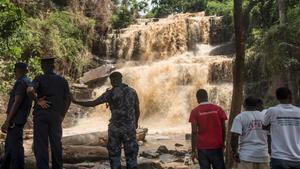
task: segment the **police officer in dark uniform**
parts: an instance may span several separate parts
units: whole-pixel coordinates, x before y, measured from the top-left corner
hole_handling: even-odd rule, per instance
[[[62,156],[62,141],[61,143],[62,135],[62,122],[67,111],[70,105],[71,100],[68,82],[62,77],[54,73],[54,58],[45,58],[41,60],[41,64],[44,74],[36,77],[33,81],[33,86],[28,91],[38,104],[35,105],[33,114],[34,130],[34,152],[36,160],[36,169],[48,169],[49,167],[48,146],[49,144],[48,139],[50,142],[52,161],[52,169],[62,169],[63,165]]]
[[[137,164],[138,146],[136,138],[136,129],[138,126],[138,121],[140,113],[139,104],[139,100],[136,91],[132,88],[122,82],[122,74],[119,72],[113,72],[110,76],[110,80],[113,88],[108,90],[95,100],[93,101],[78,101],[73,98],[73,103],[88,107],[93,107],[104,103],[108,103],[111,111],[111,117],[108,130],[108,143],[107,148],[109,153],[109,157],[110,163],[112,169],[121,169],[121,164],[120,160],[121,154],[121,147],[123,143],[126,159],[126,163],[127,169],[137,169]]]
[[[7,133],[6,137],[5,146],[5,154],[1,162],[1,169],[24,169],[24,159],[23,136],[23,129],[28,117],[32,105],[32,101],[26,92],[27,88],[32,82],[26,77],[27,69],[27,64],[19,62],[15,64],[15,71],[16,81],[10,94],[9,102],[7,108],[7,117],[4,123],[1,128],[2,132]]]

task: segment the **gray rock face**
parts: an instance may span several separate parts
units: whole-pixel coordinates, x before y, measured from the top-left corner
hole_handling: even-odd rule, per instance
[[[161,147],[160,145],[156,152],[160,154],[168,154],[169,152],[168,148],[166,146],[162,145]]]
[[[158,158],[159,156],[159,154],[151,150],[146,150],[148,151],[144,151],[139,155],[142,157],[150,159]]]
[[[96,83],[103,82],[115,68],[115,66],[111,64],[107,64],[99,67],[95,69],[93,69],[85,73],[84,73],[83,77],[80,78],[80,82],[89,86],[91,86]]]

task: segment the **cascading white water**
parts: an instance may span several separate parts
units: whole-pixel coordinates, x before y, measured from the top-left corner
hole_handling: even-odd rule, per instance
[[[125,62],[118,70],[124,75],[124,82],[135,89],[139,95],[141,111],[141,116],[140,125],[149,128],[149,132],[162,132],[181,133],[188,132],[190,128],[188,121],[190,110],[197,105],[195,95],[196,92],[200,87],[208,90],[212,102],[219,104],[228,110],[231,98],[232,84],[227,82],[209,83],[211,65],[229,63],[233,60],[225,56],[209,56],[208,53],[215,47],[208,45],[197,45],[197,52],[187,52],[164,60],[143,64],[131,61]],[[79,131],[82,133],[107,129],[107,124],[110,114],[109,109],[104,105],[99,105],[92,113],[90,118],[81,120],[78,125],[70,131]],[[95,90],[95,96],[100,96],[110,86],[109,79],[105,84]]]
[[[190,128],[188,122],[189,114],[192,108],[197,105],[195,95],[196,91],[200,88],[204,88],[208,90],[211,101],[221,105],[228,111],[232,93],[231,74],[232,59],[224,55],[218,56],[209,56],[210,51],[216,47],[207,44],[218,44],[222,43],[222,17],[210,16],[205,16],[204,13],[197,13],[180,14],[162,19],[156,22],[142,22],[122,30],[117,34],[110,35],[107,40],[107,55],[113,57],[117,57],[118,62],[117,66],[119,71],[123,73],[125,83],[137,90],[140,99],[141,115],[140,126],[149,128],[149,132],[171,132],[179,133],[188,132]],[[69,135],[97,131],[102,130],[106,130],[110,113],[104,104],[95,108],[88,118],[81,119],[76,127],[65,129],[64,134]],[[94,91],[96,97],[102,94],[106,89],[111,87],[108,80],[105,84]]]

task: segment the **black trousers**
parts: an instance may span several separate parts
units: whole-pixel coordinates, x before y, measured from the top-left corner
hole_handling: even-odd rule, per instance
[[[62,124],[62,119],[59,115],[55,115],[55,113],[53,112],[48,112],[42,111],[44,112],[34,112],[34,116],[33,120],[34,124],[34,152],[36,160],[36,169],[49,169],[49,151],[48,153],[49,142],[50,140],[51,153],[52,165],[52,169],[62,169],[63,165],[62,156],[63,152],[62,151],[62,141],[61,143],[62,135],[62,129],[61,122]]]
[[[24,169],[24,157],[23,138],[23,131],[24,125],[12,125],[8,130],[7,132],[5,144],[5,153],[3,158],[1,161],[1,169]]]
[[[271,169],[300,169],[300,161],[290,161],[286,160],[278,159],[271,158]]]
[[[211,165],[213,169],[225,169],[224,156],[223,149],[221,148],[219,149],[212,149],[198,150],[198,158],[199,164],[201,169],[211,169]]]

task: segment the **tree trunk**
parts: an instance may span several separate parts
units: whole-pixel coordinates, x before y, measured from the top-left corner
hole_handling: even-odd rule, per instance
[[[283,25],[287,24],[287,0],[278,0],[278,7],[279,13],[280,25]]]
[[[234,0],[234,18],[235,38],[236,56],[233,71],[233,90],[231,108],[229,120],[228,125],[228,130],[226,147],[227,147],[226,155],[227,167],[229,169],[231,169],[233,165],[233,161],[231,147],[230,145],[231,141],[231,134],[230,130],[232,125],[233,120],[237,114],[241,113],[241,109],[243,97],[244,74],[244,67],[245,49],[244,38],[243,17],[242,0]]]
[[[108,159],[108,153],[107,148],[99,146],[64,146],[63,149],[63,159],[64,163],[73,164],[81,163],[86,161],[91,162],[99,161]]]
[[[106,147],[108,138],[108,133],[106,132],[92,132],[94,133],[89,133],[76,135],[63,137],[62,140],[63,145],[77,145],[94,146],[101,146]],[[147,135],[148,130],[147,128],[143,128],[141,129],[137,129],[136,134],[137,140],[140,141],[145,141],[146,133]]]

